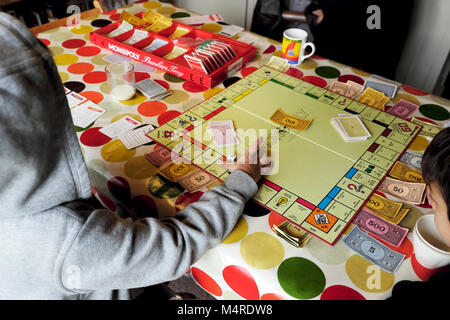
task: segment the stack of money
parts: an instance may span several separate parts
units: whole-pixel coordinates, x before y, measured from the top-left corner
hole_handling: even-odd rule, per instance
[[[289,69],[290,67],[288,60],[276,56],[272,56],[267,65],[268,66],[283,73]]]
[[[390,177],[386,177],[379,186],[378,189],[379,190],[386,193],[391,195],[405,202],[417,205],[425,203],[426,193],[426,183],[421,183],[407,182],[395,179]]]
[[[389,176],[393,178],[407,182],[423,183],[424,182],[421,171],[410,167],[407,165],[401,162],[397,161],[392,168],[389,173]]]
[[[270,117],[270,120],[278,124],[298,130],[304,130],[308,128],[312,121],[313,120],[302,119],[302,118],[291,115],[284,112],[280,109],[277,109],[275,113]]]
[[[387,221],[393,224],[398,224],[405,216],[408,213],[409,209],[403,208],[403,203],[393,201],[385,198],[380,195],[375,193],[369,199],[366,203],[364,208],[369,211],[377,215]]]
[[[304,248],[308,242],[312,237],[313,235],[303,230],[294,224],[287,221],[285,221],[277,226],[273,225],[272,230],[280,237],[286,241],[290,244],[298,248]]]
[[[385,104],[391,99],[385,95],[385,94],[374,89],[369,87],[368,86],[358,98],[357,101],[363,103],[380,110],[385,112]]]
[[[330,85],[329,90],[338,94],[345,96],[349,98],[355,98],[362,92],[363,88],[363,86],[353,81],[349,80],[345,83],[338,81],[333,81]]]
[[[426,122],[413,117],[410,121],[418,125],[422,126],[422,128],[419,134],[425,136],[432,138],[443,129],[445,128],[443,127]]]

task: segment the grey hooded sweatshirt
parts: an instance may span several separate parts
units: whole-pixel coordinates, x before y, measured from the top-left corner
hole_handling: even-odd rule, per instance
[[[257,191],[257,185],[246,173],[235,170],[224,183],[204,193],[200,199],[173,217],[161,220],[150,218],[136,220],[124,219],[106,209],[91,209],[84,202],[92,196],[88,173],[73,126],[70,112],[59,76],[51,55],[19,21],[0,11],[0,299],[131,299],[141,292],[140,288],[175,279],[185,274],[191,265],[209,249],[217,245],[231,232],[242,212],[244,204]]]

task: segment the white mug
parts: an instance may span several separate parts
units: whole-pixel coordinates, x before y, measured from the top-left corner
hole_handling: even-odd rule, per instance
[[[307,58],[313,55],[315,51],[315,45],[311,42],[306,42],[308,34],[307,32],[301,29],[295,28],[291,28],[284,31],[283,35],[282,46],[282,51],[281,55],[284,59],[288,60],[290,64],[295,65],[300,64]],[[312,50],[308,55],[304,55],[304,51],[307,46],[311,46]]]
[[[429,269],[437,269],[445,266],[450,265],[450,248],[442,238],[437,229],[434,222],[434,214],[426,214],[418,219],[414,228],[413,235],[413,244],[416,260],[423,266]]]

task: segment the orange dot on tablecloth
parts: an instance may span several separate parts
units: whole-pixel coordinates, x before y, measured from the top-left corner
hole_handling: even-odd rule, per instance
[[[355,290],[349,287],[342,285],[334,285],[325,289],[321,295],[320,300],[366,300],[365,297]]]
[[[429,93],[418,89],[411,86],[410,86],[403,84],[402,86],[403,90],[404,90],[409,93],[419,96],[424,96],[429,94]]]
[[[111,141],[111,138],[100,132],[101,127],[94,127],[89,129],[88,129],[83,132],[80,137],[80,141],[83,145],[91,147],[96,147],[101,146],[105,144],[110,141]]]
[[[142,115],[148,117],[158,116],[167,110],[167,106],[163,102],[157,101],[147,101],[142,103],[138,106],[137,111]]]
[[[319,77],[315,76],[304,76],[302,79],[302,80],[310,83],[320,87],[324,88],[327,86],[327,82],[323,79]]]
[[[217,296],[221,296],[222,294],[222,290],[215,280],[212,278],[210,276],[200,269],[195,267],[191,267],[191,273],[197,283],[204,289],[211,294]]]
[[[37,38],[39,39],[37,40],[40,40],[44,45],[48,47],[50,44],[51,43],[50,40],[46,39]]]
[[[167,122],[175,118],[181,114],[181,112],[173,110],[171,110],[161,114],[157,119],[159,125],[162,125]]]
[[[223,277],[225,281],[232,290],[239,295],[244,298],[250,300],[259,300],[259,291],[256,283],[250,272],[243,267],[236,265],[231,265],[224,268],[222,272]]]
[[[283,222],[287,220],[287,219],[280,215],[274,212],[271,212],[268,217],[268,223],[270,228],[272,229],[272,226],[277,226]]]
[[[71,73],[74,74],[83,74],[91,72],[94,68],[94,67],[91,63],[83,62],[77,62],[79,63],[75,63],[69,66],[67,70]]]
[[[265,293],[267,294],[263,294],[260,299],[263,300],[284,300],[286,299],[281,296],[277,294],[273,293]]]
[[[95,103],[97,103],[101,102],[104,98],[103,94],[99,92],[95,91],[84,91],[79,94],[85,97],[89,100]]]
[[[187,81],[186,80],[183,84],[183,87],[186,91],[194,93],[201,92],[202,92],[208,89],[207,88],[199,85],[195,83]]]
[[[68,49],[72,49],[79,48],[85,45],[86,43],[87,42],[81,39],[70,39],[63,42],[62,42],[61,46]]]
[[[103,71],[95,71],[88,73],[83,76],[83,81],[87,83],[99,83],[104,82],[107,80],[106,73]]]
[[[99,47],[91,46],[86,46],[79,48],[76,52],[77,55],[87,57],[94,56],[100,53],[101,49]]]
[[[241,70],[242,77],[243,75],[244,77],[252,73],[258,69],[259,68],[253,67],[247,67]]]

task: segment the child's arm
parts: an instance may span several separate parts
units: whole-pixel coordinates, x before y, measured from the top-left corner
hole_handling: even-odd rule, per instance
[[[123,219],[104,210],[94,211],[82,226],[68,251],[64,260],[59,268],[63,285],[69,288],[73,283],[70,271],[75,266],[80,272],[80,284],[75,292],[87,292],[91,290],[136,288],[155,284],[178,278],[187,272],[190,266],[209,249],[219,244],[233,229],[242,212],[244,205],[257,190],[255,180],[259,179],[259,163],[252,165],[248,164],[232,165],[234,170],[224,183],[208,191],[196,202],[188,206],[174,217],[161,220],[150,218],[140,219],[134,222],[130,219]]]

